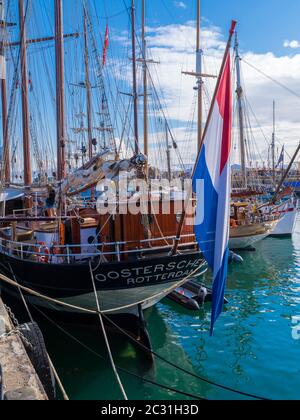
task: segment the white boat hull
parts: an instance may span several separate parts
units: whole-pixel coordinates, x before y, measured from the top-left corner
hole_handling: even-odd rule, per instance
[[[260,235],[246,236],[244,237],[230,238],[229,243],[229,247],[231,250],[244,249],[252,246],[256,243],[266,238],[269,234],[269,232]]]
[[[253,246],[256,243],[264,239],[269,236],[272,231],[276,226],[278,222],[278,218],[273,220],[256,222],[252,224],[246,224],[234,227],[231,227],[230,232],[229,248],[232,250],[243,249]]]
[[[290,236],[294,234],[296,224],[297,214],[297,210],[296,208],[291,211],[286,212],[279,221],[277,225],[271,233],[271,236]]]

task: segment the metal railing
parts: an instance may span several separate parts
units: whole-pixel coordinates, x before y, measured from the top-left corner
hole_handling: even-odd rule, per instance
[[[99,243],[85,244],[57,245],[54,243],[49,246],[47,244],[35,242],[31,243],[17,242],[0,238],[0,250],[3,254],[15,257],[21,259],[49,263],[57,263],[70,264],[76,261],[84,260],[96,257],[101,257],[105,260],[110,257],[113,257],[120,261],[122,260],[122,256],[129,256],[134,255],[142,257],[148,253],[157,253],[170,250],[174,245],[176,237],[172,236],[173,237],[157,238],[142,240],[123,242]],[[185,242],[181,243],[181,247],[197,247],[194,234],[183,235],[182,239],[192,238],[190,242]],[[133,249],[121,249],[127,247],[134,244],[138,245]],[[153,246],[151,244],[155,245],[155,242],[165,242],[165,245]],[[113,247],[113,251],[107,250]]]
[[[243,226],[243,222],[246,225],[252,225],[265,223],[277,221],[280,219],[281,215],[279,213],[277,214],[273,214],[253,215],[246,215],[245,219],[242,219],[236,220],[237,225],[239,226]]]

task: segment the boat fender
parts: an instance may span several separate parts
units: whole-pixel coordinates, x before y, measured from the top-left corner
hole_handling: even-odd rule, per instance
[[[197,301],[201,306],[203,306],[206,300],[208,294],[208,290],[205,287],[201,286],[201,289],[200,287]]]
[[[49,399],[50,400],[55,400],[56,396],[55,383],[55,378],[52,370],[50,365],[47,351],[44,339],[41,331],[37,323],[33,322],[31,323],[22,324],[19,328],[21,334],[20,335],[23,341],[24,346],[30,359],[32,364],[36,371],[38,376]],[[27,344],[30,343],[30,346]]]

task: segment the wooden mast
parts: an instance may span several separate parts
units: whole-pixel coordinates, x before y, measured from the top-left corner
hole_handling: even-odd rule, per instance
[[[212,117],[215,102],[216,102],[217,93],[224,70],[226,63],[227,56],[231,47],[232,37],[233,37],[236,25],[236,21],[232,21],[228,39],[219,75],[214,94],[212,100],[210,109],[206,123],[205,129],[202,138],[201,145],[201,149],[199,150],[195,165],[193,170],[192,179],[194,178],[195,170],[197,166],[200,156],[204,139]],[[172,255],[176,255],[178,250],[179,245],[181,238],[182,232],[187,215],[187,211],[192,194],[192,186],[187,193],[187,195],[182,215],[178,225],[175,241],[172,251],[171,250]]]
[[[196,72],[198,75],[197,79],[198,97],[198,117],[197,136],[198,152],[201,148],[202,144],[202,107],[203,99],[202,101],[203,94],[203,90],[202,67],[202,56],[203,52],[201,48],[201,9],[200,0],[197,0],[197,29],[196,52]]]
[[[236,89],[238,107],[239,121],[239,125],[240,147],[241,162],[242,184],[242,188],[247,188],[247,178],[246,163],[245,140],[244,120],[243,111],[242,99],[243,95],[243,90],[241,84],[240,62],[239,49],[238,37],[236,32],[235,43],[236,64],[237,84],[237,91]]]
[[[170,146],[169,143],[169,128],[167,122],[166,123],[166,146],[167,160],[168,178],[169,182],[171,182],[172,178],[171,160]]]
[[[27,188],[31,185],[32,181],[31,167],[30,148],[30,132],[29,119],[28,96],[28,74],[27,67],[26,44],[25,15],[24,8],[24,0],[19,0],[19,10],[20,32],[21,63],[21,82],[22,104],[22,116],[23,138],[23,146],[24,168],[24,184]]]
[[[86,91],[87,113],[87,117],[88,139],[89,160],[92,160],[93,156],[92,131],[92,99],[91,86],[89,74],[89,59],[88,42],[87,19],[87,13],[85,5],[84,7],[84,33],[85,67],[85,85]]]
[[[54,0],[55,16],[55,34],[56,56],[56,103],[57,125],[57,179],[60,180],[64,178],[65,174],[65,111],[64,88],[64,57],[63,14],[62,0]]]
[[[7,99],[6,71],[5,42],[6,29],[5,14],[5,7],[4,0],[0,1],[0,17],[1,21],[0,28],[1,32],[0,47],[0,65],[1,89],[2,111],[2,118],[3,140],[3,158],[4,168],[3,166],[4,174],[4,180],[6,184],[10,184],[10,151],[9,147],[8,124]]]
[[[135,149],[135,153],[138,154],[139,152],[139,141],[138,118],[138,105],[137,82],[137,71],[136,48],[136,42],[135,35],[136,37],[135,28],[135,0],[132,0],[131,12],[132,18],[132,58],[133,80],[133,90],[134,112],[134,133]]]
[[[145,31],[146,17],[146,0],[142,0],[142,37],[143,59],[143,87],[144,93],[143,91],[144,101],[144,153],[148,158],[148,89],[147,66],[147,52],[146,35]]]

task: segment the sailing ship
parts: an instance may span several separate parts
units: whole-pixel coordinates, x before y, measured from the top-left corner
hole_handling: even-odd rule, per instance
[[[246,147],[249,154],[249,144],[245,130],[245,123],[246,119],[244,114],[245,108],[244,93],[241,81],[241,73],[238,37],[236,32],[235,49],[235,56],[237,88],[236,87],[238,117],[239,139],[241,168],[238,178],[234,177],[232,182],[236,192],[232,195],[232,204],[230,238],[230,249],[241,249],[249,247],[271,235],[274,236],[283,236],[292,235],[294,230],[296,221],[298,204],[291,189],[282,188],[289,171],[284,172],[284,168],[282,164],[282,171],[278,180],[276,179],[275,144],[275,102],[273,105],[273,129],[271,149],[273,170],[271,172],[272,176],[269,180],[268,186],[257,183],[255,173],[247,168],[246,159]],[[272,192],[267,189],[270,184],[272,188]],[[295,155],[290,163],[293,163],[297,155]],[[283,156],[281,161],[283,164]],[[276,191],[274,195],[274,188]]]
[[[130,214],[128,202],[125,211],[100,214],[95,197],[97,184],[102,180],[115,181],[118,186],[123,173],[129,174],[135,180],[149,181],[147,153],[148,147],[147,129],[148,115],[147,102],[148,64],[145,46],[145,0],[143,0],[143,42],[142,58],[144,81],[144,153],[141,153],[139,130],[139,115],[137,81],[137,66],[135,16],[136,12],[134,0],[131,5],[132,45],[132,64],[134,152],[130,158],[120,159],[114,139],[113,126],[109,118],[109,104],[106,96],[102,72],[104,63],[97,62],[98,82],[101,88],[101,101],[108,124],[101,124],[101,132],[108,131],[113,147],[103,147],[101,152],[94,153],[96,143],[92,133],[92,97],[90,76],[88,34],[93,31],[87,2],[83,2],[83,19],[85,78],[84,86],[87,96],[87,122],[88,144],[88,148],[82,147],[83,154],[88,153],[88,160],[78,169],[66,171],[66,114],[65,105],[64,38],[72,35],[65,35],[63,27],[63,0],[54,0],[55,20],[55,36],[49,38],[55,40],[56,80],[57,167],[52,185],[36,186],[32,183],[30,114],[28,96],[28,80],[27,49],[29,44],[36,41],[26,39],[26,13],[23,0],[18,0],[20,39],[16,44],[20,50],[20,64],[15,68],[21,79],[23,152],[24,167],[23,208],[11,212],[5,210],[1,219],[0,240],[1,272],[26,287],[51,298],[86,309],[97,309],[93,279],[102,312],[109,314],[136,313],[155,304],[171,291],[185,283],[187,278],[201,273],[206,264],[194,235],[193,226],[185,221],[181,225],[180,236],[177,235],[179,219],[176,212],[177,198],[171,200],[169,213],[164,215],[162,199],[157,200],[158,212],[154,214],[152,197],[148,195],[144,201],[138,198],[138,204],[146,206],[146,213]],[[2,70],[2,95],[3,117],[4,160],[2,176],[5,189],[11,184],[10,151],[5,72]],[[66,308],[26,293],[26,298],[31,303],[58,311],[81,312],[76,309]],[[4,68],[7,42],[3,34],[1,45],[1,63]],[[4,15],[4,2],[2,2],[2,35],[9,25]],[[8,286],[4,286],[8,292],[17,296],[19,291]],[[81,197],[88,190],[90,198],[88,205]],[[3,201],[5,209],[8,202]]]
[[[271,235],[275,237],[292,236],[295,230],[298,210],[299,206],[293,188],[285,187],[278,197],[280,202],[275,211],[277,211],[280,215],[280,219],[276,227],[272,230]],[[276,112],[275,101],[273,101],[273,129],[271,146],[272,164],[272,177],[273,183],[276,182],[277,177],[279,176],[279,182],[284,186],[288,172],[282,180],[282,175],[284,172],[285,154],[285,146],[283,145],[281,152],[279,156],[277,166],[275,161],[276,137]]]

